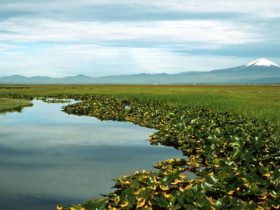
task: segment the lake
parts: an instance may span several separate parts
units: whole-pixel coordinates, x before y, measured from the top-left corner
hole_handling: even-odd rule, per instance
[[[145,139],[155,131],[125,122],[101,121],[92,117],[69,115],[61,111],[63,104],[48,104],[38,100],[33,100],[33,107],[24,108],[21,113],[14,112],[0,115],[0,209],[11,210],[35,210],[55,209],[56,204],[61,203],[65,205],[78,202],[110,192],[113,185],[112,179],[133,173],[135,170],[152,169],[152,165],[159,161],[174,157],[182,157],[181,152],[169,147],[151,146]]]

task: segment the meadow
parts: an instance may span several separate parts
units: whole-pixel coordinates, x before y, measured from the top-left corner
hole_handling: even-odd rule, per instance
[[[162,86],[158,85],[0,85],[0,98],[10,97],[13,98],[25,98],[29,99],[35,97],[54,96],[62,98],[77,95],[90,95],[97,94],[116,95],[122,97],[150,98],[160,100],[172,106],[183,105],[194,107],[208,107],[223,112],[227,111],[245,115],[246,116],[268,121],[279,126],[280,124],[280,86],[230,86],[182,85],[166,85]],[[1,107],[7,107],[9,103],[5,103],[5,105],[1,103]],[[11,100],[11,106],[14,106]]]
[[[0,113],[12,111],[21,111],[23,107],[30,106],[33,104],[28,100],[20,99],[14,99],[0,98]]]

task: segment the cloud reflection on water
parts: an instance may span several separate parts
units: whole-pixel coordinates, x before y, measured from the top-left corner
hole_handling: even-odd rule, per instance
[[[179,152],[172,148],[150,146],[146,139],[153,130],[140,127],[130,123],[107,121],[100,121],[94,118],[68,115],[60,111],[61,104],[47,104],[40,101],[34,101],[34,107],[24,109],[22,113],[9,113],[0,117],[0,186],[2,190],[0,194],[0,209],[14,210],[21,204],[28,204],[26,209],[36,209],[39,205],[41,209],[48,209],[56,204],[58,200],[68,203],[76,202],[102,194],[110,192],[113,185],[112,179],[139,169],[151,169],[153,164],[161,160],[180,156]]]

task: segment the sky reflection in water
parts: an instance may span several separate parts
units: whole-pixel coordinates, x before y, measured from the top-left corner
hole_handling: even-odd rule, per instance
[[[12,210],[21,209],[54,209],[56,204],[60,202],[67,204],[84,200],[91,197],[110,192],[113,185],[112,178],[116,178],[125,174],[129,174],[136,170],[143,169],[151,169],[156,162],[173,157],[181,157],[180,152],[172,148],[150,146],[146,140],[153,130],[137,126],[130,123],[107,121],[101,121],[95,118],[70,115],[60,112],[62,104],[47,104],[41,101],[34,101],[34,107],[25,108],[21,113],[10,113],[0,116],[0,199],[0,209]]]

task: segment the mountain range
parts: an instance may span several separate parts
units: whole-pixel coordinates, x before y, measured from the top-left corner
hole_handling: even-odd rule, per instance
[[[0,84],[269,84],[280,83],[280,66],[269,60],[262,58],[253,61],[245,65],[224,69],[201,72],[196,71],[179,73],[180,74],[168,74],[164,73],[156,74],[150,74],[144,73],[140,74],[97,77],[92,77],[83,75],[71,76],[60,78],[56,78],[41,76],[26,77],[19,75],[0,77]]]

